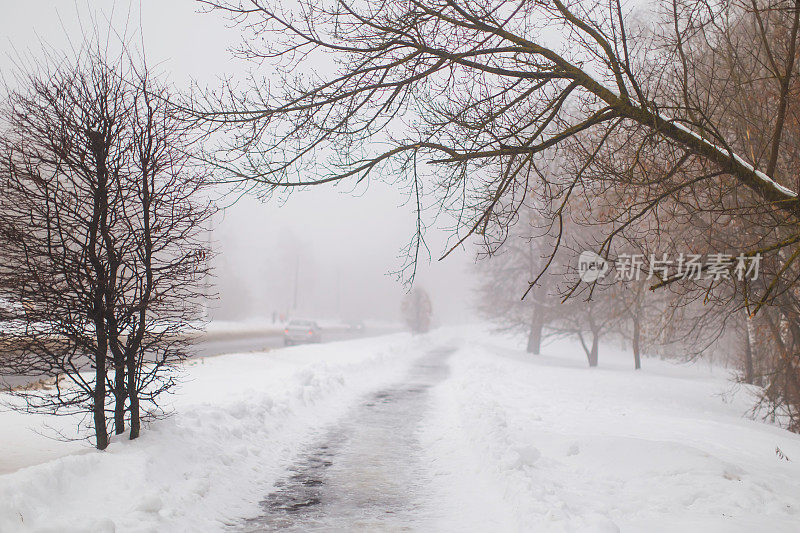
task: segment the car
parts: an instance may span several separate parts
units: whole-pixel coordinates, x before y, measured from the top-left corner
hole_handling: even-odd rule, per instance
[[[314,320],[308,320],[294,319],[288,323],[284,331],[284,344],[288,346],[305,343],[317,343],[321,342],[321,328]]]
[[[352,334],[363,334],[365,329],[365,324],[360,320],[351,320],[347,322],[347,330]]]

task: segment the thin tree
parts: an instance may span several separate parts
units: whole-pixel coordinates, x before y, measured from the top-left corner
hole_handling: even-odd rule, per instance
[[[480,280],[477,292],[477,306],[482,315],[494,322],[501,331],[521,331],[527,335],[526,352],[539,355],[542,342],[546,335],[545,329],[553,316],[557,316],[561,298],[558,294],[558,275],[553,271],[540,278],[536,286],[524,300],[519,297],[519,288],[538,275],[549,254],[550,238],[538,217],[538,212],[533,209],[521,209],[520,214],[522,219],[510,228],[501,248],[497,251],[491,247],[492,240],[484,241],[479,253],[476,272]]]
[[[423,288],[416,286],[403,298],[401,305],[401,310],[405,321],[412,333],[417,334],[427,333],[430,329],[433,310],[431,300],[427,293]]]

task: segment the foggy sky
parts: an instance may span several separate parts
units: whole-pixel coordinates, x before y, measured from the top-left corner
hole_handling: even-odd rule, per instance
[[[240,319],[290,311],[294,298],[294,275],[298,273],[297,315],[329,318],[397,318],[404,287],[389,273],[403,266],[402,249],[414,233],[414,214],[403,193],[377,181],[353,189],[353,183],[313,188],[293,193],[290,197],[266,202],[246,196],[216,215],[212,240],[217,255],[214,284],[219,297],[212,316],[219,319]],[[136,42],[143,42],[148,64],[182,91],[194,80],[201,86],[215,86],[221,77],[242,75],[248,66],[233,59],[228,50],[240,37],[240,32],[217,15],[198,13],[200,5],[191,0],[169,0],[67,2],[54,0],[33,0],[4,5],[0,28],[0,70],[5,78],[18,56],[39,56],[42,41],[60,50],[81,44],[82,29],[91,29],[93,16],[102,32],[109,24],[120,35],[137,34]],[[471,253],[458,252],[442,262],[435,261],[444,248],[446,233],[431,227],[426,235],[433,259],[429,265],[426,256],[418,269],[417,282],[431,294],[437,322],[465,321],[472,318],[473,282],[470,277]],[[232,204],[230,195],[222,203]]]

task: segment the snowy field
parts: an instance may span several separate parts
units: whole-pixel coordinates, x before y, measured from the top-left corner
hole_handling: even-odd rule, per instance
[[[725,370],[645,359],[642,372],[633,372],[630,353],[601,346],[600,368],[588,369],[579,345],[564,341],[544,347],[545,356],[527,356],[515,340],[489,334],[482,328],[442,329],[417,339],[405,334],[248,354],[235,354],[193,361],[187,366],[179,392],[173,399],[174,416],[153,425],[136,441],[117,440],[103,454],[82,443],[52,442],[43,423],[67,430],[71,421],[0,412],[0,532],[154,531],[224,531],[261,512],[259,505],[301,451],[349,414],[367,394],[401,381],[418,360],[437,348],[457,348],[446,360],[447,373],[422,397],[426,403],[414,437],[420,444],[413,464],[421,467],[433,514],[417,530],[430,531],[797,531],[800,520],[800,437],[743,416],[752,402],[745,389],[733,390]],[[790,460],[779,458],[777,448]]]

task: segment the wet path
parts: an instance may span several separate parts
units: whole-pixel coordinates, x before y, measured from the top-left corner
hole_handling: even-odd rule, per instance
[[[272,531],[306,532],[311,531],[406,531],[425,530],[425,524],[436,515],[426,488],[428,484],[427,471],[418,459],[420,448],[415,434],[428,406],[428,389],[448,376],[447,360],[453,349],[440,349],[428,353],[416,362],[407,378],[394,386],[377,391],[369,396],[315,445],[299,457],[286,476],[277,483],[275,489],[262,503],[263,514],[246,522],[239,530],[247,532]]]

